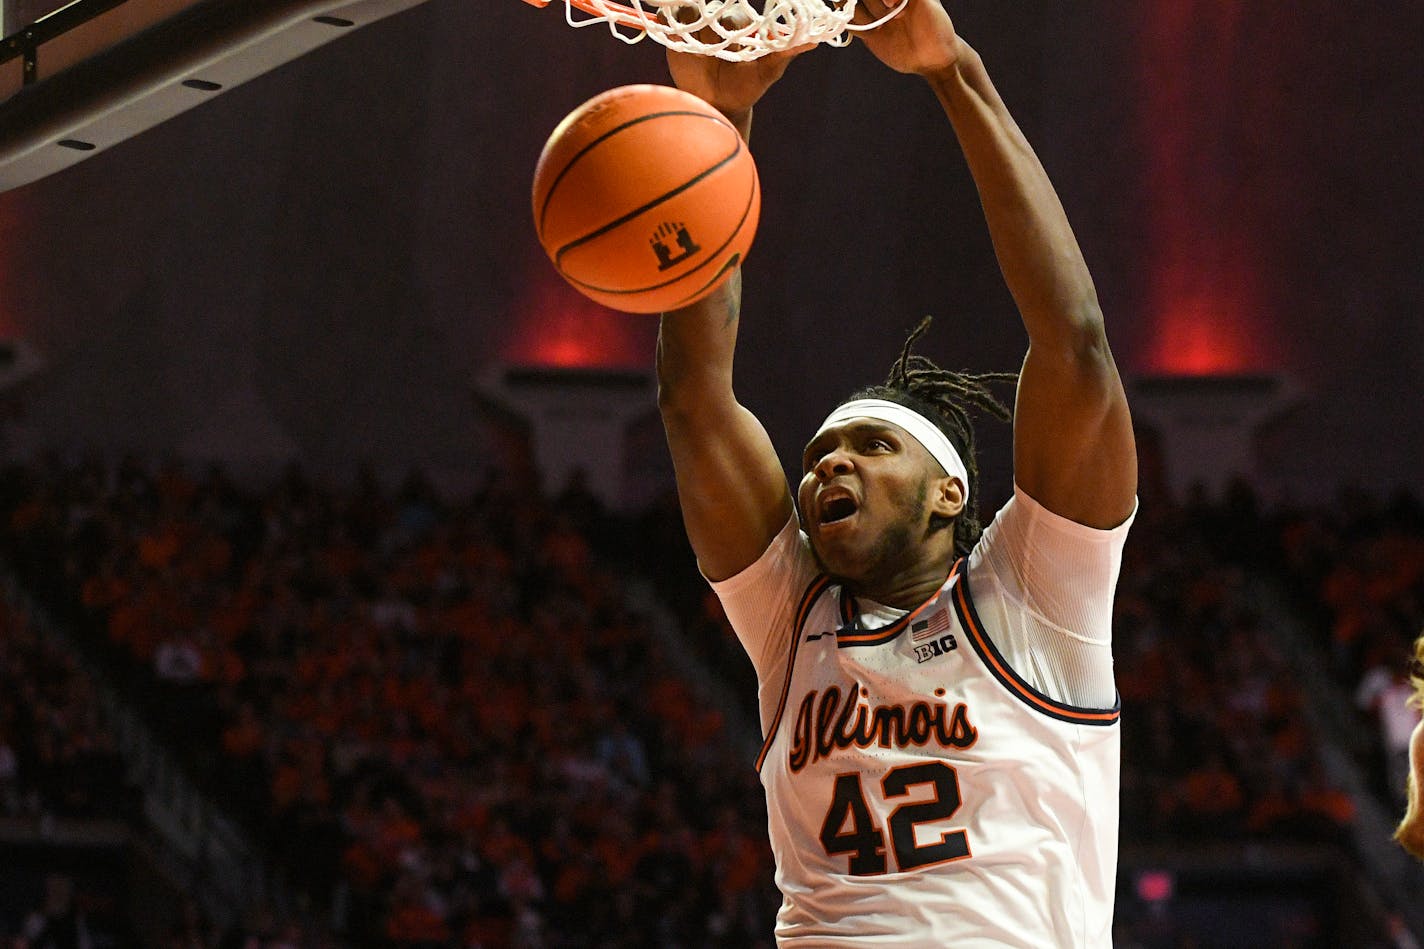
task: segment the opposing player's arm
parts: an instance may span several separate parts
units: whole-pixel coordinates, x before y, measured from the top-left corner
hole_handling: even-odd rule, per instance
[[[1088,268],[1051,181],[994,87],[978,54],[959,38],[938,0],[912,0],[904,12],[885,26],[861,35],[874,53],[894,68],[926,77],[952,123],[977,186],[1000,266],[1026,326],[1030,343],[1021,374],[1015,410],[1014,435],[1015,482],[1052,512],[1089,526],[1106,528],[1118,525],[1132,512],[1137,482],[1135,443],[1124,389],[1106,340],[1103,318]],[[865,0],[867,17],[879,14],[882,0]]]
[[[726,580],[754,562],[786,523],[792,512],[790,491],[774,447],[759,420],[736,399],[731,379],[741,302],[741,274],[737,271],[717,291],[690,307],[662,316],[657,355],[659,406],[673,462],[684,524],[703,573],[711,580]],[[669,51],[669,70],[678,87],[704,98],[735,123],[744,140],[749,138],[752,107],[802,50],[793,50],[746,63],[728,63],[717,59]]]

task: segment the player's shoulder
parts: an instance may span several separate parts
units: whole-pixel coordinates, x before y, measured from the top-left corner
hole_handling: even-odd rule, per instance
[[[801,590],[821,572],[806,535],[800,529],[799,521],[793,513],[781,530],[775,535],[757,559],[737,573],[723,580],[709,582],[720,597],[737,596],[751,589],[773,585],[783,588]]]
[[[1137,513],[1136,501],[1131,512],[1118,526],[1105,529],[1085,525],[1052,511],[1015,483],[1012,495],[996,513],[984,530],[974,552],[981,555],[1002,543],[1026,545],[1051,538],[1059,541],[1092,544],[1120,544],[1130,529]]]
[[[986,527],[969,556],[966,573],[971,589],[1003,588],[1026,598],[1025,602],[1054,602],[1065,593],[1104,589],[1110,593],[1115,586],[1126,538],[1136,513],[1135,509],[1122,524],[1108,530],[1083,525],[1050,511],[1016,484],[1013,494]]]

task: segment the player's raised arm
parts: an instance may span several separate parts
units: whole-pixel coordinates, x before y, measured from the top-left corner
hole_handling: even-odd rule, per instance
[[[999,264],[1028,331],[1030,344],[1020,377],[1014,420],[1015,482],[1050,511],[1092,527],[1107,528],[1120,524],[1132,512],[1137,482],[1135,444],[1124,390],[1110,351],[1093,282],[1058,197],[1044,169],[991,82],[979,55],[959,38],[939,0],[911,0],[900,16],[861,36],[869,48],[893,69],[926,77],[952,123],[978,189]],[[882,0],[862,0],[864,16],[874,20],[889,10]]]
[[[741,276],[739,271],[711,295],[691,306],[662,316],[657,353],[659,405],[675,470],[678,492],[686,530],[702,571],[711,581],[728,578],[754,562],[790,517],[792,508],[788,484],[773,446],[760,421],[736,400],[732,384],[732,370],[741,299]],[[670,51],[669,68],[677,86],[708,101],[731,119],[745,139],[749,135],[752,106],[784,71],[794,53],[776,54],[748,63],[736,63]]]

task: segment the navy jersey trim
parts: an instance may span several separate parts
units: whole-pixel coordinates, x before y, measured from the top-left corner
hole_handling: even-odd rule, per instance
[[[796,659],[806,623],[815,602],[831,585],[831,578],[823,573],[814,577],[800,599],[795,615],[791,637],[790,652],[784,681],[775,714],[768,726],[762,747],[756,759],[755,768],[760,772],[776,736],[785,710],[794,673]]]
[[[1056,719],[1075,724],[1109,726],[1118,723],[1121,713],[1121,697],[1112,708],[1104,709],[1078,707],[1052,699],[1032,686],[1011,668],[988,635],[974,608],[968,582],[968,567],[961,570],[960,582],[956,585],[953,595],[954,604],[961,623],[973,648],[988,669],[1009,692],[1036,711]]]
[[[856,624],[858,617],[852,596],[842,587],[840,602],[840,611],[844,625],[836,631],[838,648],[876,646],[890,642],[900,635],[931,606],[941,598],[945,586],[951,584],[960,568],[960,562],[956,562],[949,572],[945,582],[937,592],[918,607],[886,626],[873,629],[859,629]]]

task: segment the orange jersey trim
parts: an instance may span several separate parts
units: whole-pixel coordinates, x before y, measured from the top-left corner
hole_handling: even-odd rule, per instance
[[[954,582],[963,562],[962,558],[952,566],[947,578],[938,591],[918,607],[886,626],[870,630],[848,630],[848,626],[855,618],[856,612],[850,595],[842,590],[840,609],[845,626],[837,632],[837,647],[879,645],[890,641],[897,637],[942,596],[944,588]]]
[[[760,771],[774,741],[787,704],[797,655],[804,632],[804,628],[812,607],[821,594],[833,583],[828,575],[820,574],[812,580],[802,597],[797,609],[792,631],[789,657],[784,681],[776,711],[767,729],[763,744],[755,763],[756,771]]]

